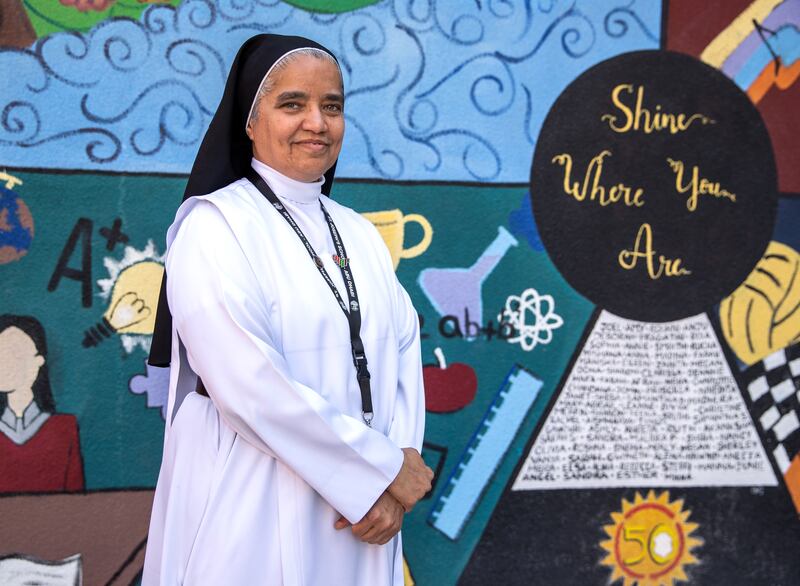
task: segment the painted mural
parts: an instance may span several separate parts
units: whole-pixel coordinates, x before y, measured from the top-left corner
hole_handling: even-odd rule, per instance
[[[436,473],[433,489],[404,520],[406,584],[775,584],[800,584],[800,200],[800,3],[796,0],[730,0],[698,3],[675,0],[235,0],[2,0],[0,11],[0,283],[0,584],[137,584],[144,557],[150,501],[160,464],[169,370],[146,365],[169,225],[237,47],[252,34],[270,32],[306,35],[333,49],[344,68],[347,132],[332,197],[360,212],[377,227],[420,316],[427,418],[423,457]]]

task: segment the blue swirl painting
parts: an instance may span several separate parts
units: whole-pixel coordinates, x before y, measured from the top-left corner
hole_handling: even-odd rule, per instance
[[[153,5],[137,20],[117,18],[104,21],[88,33],[58,33],[41,39],[28,49],[0,49],[0,74],[5,85],[0,104],[0,161],[10,167],[98,170],[140,173],[187,173],[221,95],[227,72],[238,47],[247,37],[263,31],[312,37],[332,49],[341,62],[347,95],[347,134],[338,176],[371,179],[503,182],[527,182],[534,143],[549,107],[570,81],[593,64],[623,52],[659,47],[660,0],[619,0],[611,3],[586,0],[481,0],[442,2],[431,0],[388,0],[340,15],[314,14],[275,0],[186,0],[177,7]]]

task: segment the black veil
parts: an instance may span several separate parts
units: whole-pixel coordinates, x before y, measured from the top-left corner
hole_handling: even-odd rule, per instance
[[[265,76],[272,66],[286,54],[294,50],[304,48],[314,48],[322,50],[334,57],[328,49],[311,40],[300,37],[269,34],[262,34],[250,38],[240,48],[232,65],[220,103],[201,144],[190,174],[183,198],[211,193],[243,177],[249,169],[252,156],[252,146],[245,129],[251,106]],[[172,320],[166,297],[166,273],[162,281],[150,354],[148,362],[154,366],[166,367],[170,365],[171,351]],[[333,182],[336,164],[326,172],[322,192],[329,196]]]

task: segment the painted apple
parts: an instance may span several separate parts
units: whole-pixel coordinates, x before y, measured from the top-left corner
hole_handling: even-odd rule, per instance
[[[477,377],[472,367],[463,363],[454,363],[447,365],[441,348],[435,348],[434,353],[438,361],[438,365],[424,365],[423,370],[423,375],[427,410],[435,413],[447,413],[456,411],[466,406],[474,399],[477,389]]]

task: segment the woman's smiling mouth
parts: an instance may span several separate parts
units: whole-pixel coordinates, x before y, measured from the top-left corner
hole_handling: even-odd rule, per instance
[[[305,150],[314,153],[320,153],[324,151],[328,148],[329,144],[325,141],[313,139],[297,141],[295,144],[299,146]]]

